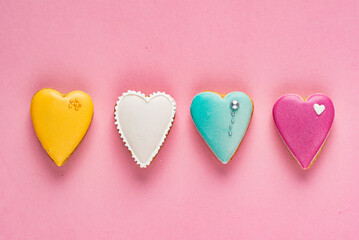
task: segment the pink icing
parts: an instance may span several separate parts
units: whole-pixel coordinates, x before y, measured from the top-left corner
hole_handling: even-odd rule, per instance
[[[273,110],[273,115],[274,121],[279,133],[286,145],[303,169],[309,168],[311,164],[316,157],[325,142],[334,119],[334,107],[330,98],[322,94],[313,94],[304,101],[299,95],[289,94],[278,99],[274,105]],[[318,111],[318,114],[314,108],[314,104],[324,105],[326,109],[322,112]]]

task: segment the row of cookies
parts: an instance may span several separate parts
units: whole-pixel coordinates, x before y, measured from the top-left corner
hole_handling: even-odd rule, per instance
[[[58,166],[62,166],[68,159],[84,137],[92,121],[94,106],[89,95],[81,91],[74,91],[67,94],[62,94],[55,90],[47,88],[39,91],[32,98],[30,110],[35,132],[43,147],[51,158]],[[114,111],[115,123],[125,145],[129,150],[136,163],[142,168],[146,168],[157,155],[171,128],[175,118],[176,108],[175,100],[168,94],[161,92],[157,92],[147,96],[140,92],[128,91],[118,98]],[[279,134],[292,155],[303,169],[308,169],[317,157],[327,138],[334,119],[334,107],[330,98],[322,94],[314,94],[304,99],[297,95],[289,94],[279,98],[273,106],[273,118]],[[248,95],[242,92],[234,92],[224,95],[214,92],[206,91],[198,94],[194,97],[190,109],[192,119],[198,131],[214,154],[223,164],[228,163],[239,147],[249,126],[253,112],[253,101]]]

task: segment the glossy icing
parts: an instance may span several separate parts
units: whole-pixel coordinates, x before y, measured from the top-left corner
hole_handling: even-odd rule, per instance
[[[324,144],[332,125],[334,118],[334,107],[330,98],[322,94],[313,94],[304,101],[299,95],[289,94],[278,99],[274,105],[273,110],[273,116],[275,124],[281,137],[288,148],[301,167],[304,169],[308,169],[316,158]]]
[[[190,109],[193,121],[198,131],[217,158],[224,164],[228,163],[238,148],[246,132],[250,122],[253,110],[253,103],[249,96],[242,92],[233,92],[224,96],[213,92],[203,92],[196,95],[193,100]],[[239,107],[237,110],[237,101],[239,103]]]
[[[31,116],[35,132],[43,147],[51,158],[58,166],[62,166],[76,148],[83,138],[92,120],[93,112],[93,104],[89,95],[81,91],[74,91],[64,95],[57,91],[52,89],[42,89],[35,94],[32,99],[30,109]]]
[[[125,144],[128,148],[137,164],[142,168],[146,168],[152,161],[157,154],[166,138],[174,120],[176,108],[175,100],[170,95],[160,92],[154,93],[149,96],[146,96],[140,92],[128,91],[121,96],[116,103],[115,110],[115,123],[120,134]]]

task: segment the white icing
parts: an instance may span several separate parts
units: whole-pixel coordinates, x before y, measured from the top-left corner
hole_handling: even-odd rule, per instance
[[[313,107],[318,116],[322,114],[323,113],[325,109],[325,105],[320,105],[316,103],[313,105]]]
[[[174,119],[176,108],[176,104],[173,98],[169,95],[162,92],[158,92],[154,93],[149,96],[145,96],[143,93],[130,90],[119,97],[115,107],[115,123],[124,143],[128,148],[137,164],[142,168],[146,168],[157,154],[165,139],[172,125]]]

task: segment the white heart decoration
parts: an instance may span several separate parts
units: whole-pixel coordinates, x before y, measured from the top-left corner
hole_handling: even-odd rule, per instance
[[[176,109],[176,104],[173,98],[169,95],[162,92],[157,92],[147,96],[141,92],[129,91],[118,98],[115,108],[115,123],[123,141],[128,148],[137,164],[142,168],[146,168],[152,161],[160,149],[173,123]]]
[[[313,105],[313,107],[318,116],[322,114],[323,113],[325,109],[325,105],[320,105],[316,103]]]

